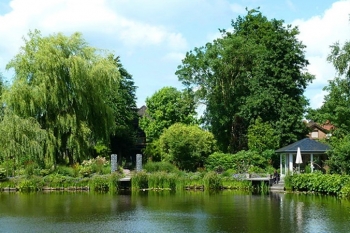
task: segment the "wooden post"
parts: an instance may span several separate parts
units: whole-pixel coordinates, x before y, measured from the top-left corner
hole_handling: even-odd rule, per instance
[[[290,153],[289,156],[289,170],[293,175],[293,154]]]

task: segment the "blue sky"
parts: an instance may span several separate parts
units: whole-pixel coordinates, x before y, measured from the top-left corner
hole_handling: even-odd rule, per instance
[[[121,61],[126,69],[133,75],[137,90],[138,106],[144,105],[146,98],[164,86],[172,86],[182,89],[181,85],[174,73],[184,57],[186,52],[213,40],[219,36],[218,29],[230,29],[231,19],[236,19],[238,15],[245,15],[245,8],[250,9],[260,7],[260,11],[269,18],[281,19],[288,23],[299,27],[300,31],[299,39],[307,46],[306,55],[310,63],[308,71],[317,77],[307,89],[305,93],[313,108],[320,107],[325,93],[322,89],[336,74],[332,66],[326,61],[330,45],[337,41],[342,42],[350,39],[350,0],[335,1],[331,0],[314,1],[290,0],[48,0],[0,0],[0,71],[6,79],[11,79],[13,72],[5,70],[6,63],[18,52],[23,42],[22,38],[27,34],[29,30],[38,29],[45,35],[61,32],[67,35],[77,31],[82,33],[84,37],[89,44],[98,48],[109,50],[121,57]]]

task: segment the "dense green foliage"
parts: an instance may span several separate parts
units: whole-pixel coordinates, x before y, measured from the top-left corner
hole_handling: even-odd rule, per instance
[[[232,22],[233,32],[221,31],[223,37],[187,53],[185,58],[176,73],[181,81],[188,87],[196,90],[196,96],[207,106],[204,115],[204,119],[207,126],[215,136],[222,151],[233,153],[247,148],[248,144],[247,134],[249,125],[253,123],[259,116],[265,122],[269,122],[276,131],[278,146],[284,146],[301,138],[306,134],[306,129],[302,122],[303,113],[308,103],[303,94],[306,86],[314,78],[304,70],[308,64],[304,52],[305,46],[297,39],[298,29],[287,26],[280,20],[274,19],[270,21],[259,12],[252,10],[244,17],[239,17]]]
[[[262,118],[258,117],[253,124],[251,124],[248,128],[248,148],[259,153],[262,153],[267,150],[274,149],[278,149],[278,137],[275,130],[269,122],[262,122]]]
[[[269,20],[257,10],[252,10],[232,22],[233,31],[219,30],[223,36],[203,46],[189,51],[176,73],[185,86],[183,92],[171,87],[163,87],[146,100],[147,109],[139,125],[144,131],[148,142],[145,154],[157,162],[145,164],[146,171],[173,172],[178,168],[183,170],[194,171],[204,166],[208,171],[224,171],[228,174],[269,170],[274,161],[279,162],[273,154],[274,149],[284,146],[305,136],[307,132],[302,120],[308,102],[302,94],[313,76],[304,71],[309,62],[305,59],[304,45],[297,39],[299,31],[281,20]],[[108,157],[111,152],[117,153],[119,158],[129,154],[136,141],[136,87],[131,75],[122,65],[119,57],[89,46],[78,32],[68,37],[59,33],[44,37],[37,30],[28,34],[20,51],[7,65],[7,69],[13,69],[15,74],[11,85],[6,86],[0,73],[0,162],[2,173],[6,172],[6,176],[24,175],[28,177],[49,174],[53,169],[60,174],[74,177],[106,174],[109,168],[105,162],[98,161],[100,155]],[[319,109],[310,109],[307,118],[320,122],[330,121],[336,128],[329,142],[331,146],[327,163],[331,173],[350,174],[350,65],[350,41],[341,46],[338,42],[332,45],[328,61],[334,65],[339,76],[328,82],[324,105]],[[207,106],[203,116],[203,129],[199,128],[195,110],[199,103]],[[91,157],[97,157],[91,166],[85,164]],[[96,185],[106,182],[96,179]],[[22,186],[31,186],[30,181]]]
[[[12,84],[6,88],[1,79],[0,92],[1,96],[0,147],[0,164],[3,163],[10,171],[32,162],[43,168],[49,168],[53,165],[69,163],[71,165],[100,154],[105,156],[110,153],[110,136],[114,135],[113,141],[119,145],[117,149],[120,154],[127,153],[127,145],[131,148],[135,140],[135,126],[134,122],[136,115],[135,93],[136,89],[132,77],[123,67],[118,57],[101,50],[90,47],[78,32],[68,37],[59,33],[45,37],[41,36],[39,31],[29,32],[21,51],[7,64],[7,69],[13,69],[15,73]]]
[[[31,191],[54,190],[66,190],[70,191],[85,190],[110,192],[114,192],[118,190],[119,186],[118,178],[122,177],[115,174],[101,175],[96,175],[88,179],[86,178],[80,178],[65,176],[58,174],[54,174],[43,177],[38,176],[24,177],[16,177],[8,179],[4,182],[0,182],[0,192],[4,189],[9,189],[21,191]]]
[[[174,172],[178,170],[178,168],[174,165],[168,162],[164,161],[160,162],[156,162],[148,161],[143,167],[144,170],[148,172],[157,172],[161,171],[166,172]]]
[[[3,100],[3,94],[6,89],[6,85],[4,81],[4,79],[1,73],[0,74],[0,119],[2,119],[3,118],[5,106]]]
[[[308,174],[295,174],[289,177],[290,181],[289,184],[293,190],[302,191],[316,192],[329,194],[344,195],[349,195],[345,193],[345,188],[343,191],[343,187],[349,186],[350,182],[350,176],[346,175],[333,174],[333,175],[328,174],[316,173],[310,173]]]
[[[45,144],[49,142],[47,133],[42,128],[35,118],[32,117],[22,118],[20,116],[16,115],[9,111],[7,111],[4,117],[0,123],[0,162],[6,162],[8,169],[13,170],[15,169],[15,166],[24,165],[30,161],[34,161],[39,164],[45,164],[46,160],[51,160],[51,156],[45,156]],[[11,164],[8,163],[12,160]]]
[[[164,130],[168,128],[172,125],[176,123],[192,124],[196,122],[195,115],[195,105],[192,93],[191,91],[184,91],[182,92],[173,87],[164,87],[146,99],[146,103],[147,109],[144,117],[140,121],[140,126],[146,134],[148,142],[152,142],[160,137]]]
[[[111,168],[109,162],[104,158],[98,157],[94,159],[85,160],[80,164],[76,164],[73,166],[57,166],[56,168],[44,169],[39,166],[35,162],[29,161],[25,164],[24,168],[18,168],[13,175],[13,177],[8,177],[9,175],[5,167],[0,167],[0,177],[4,177],[8,179],[0,179],[0,190],[10,188],[21,191],[58,190],[91,190],[115,192],[119,188],[119,184],[118,180],[124,175],[120,172],[111,173]]]
[[[159,140],[159,149],[161,154],[162,160],[171,162],[181,169],[191,171],[195,171],[198,167],[202,167],[204,162],[208,156],[214,152],[216,148],[214,137],[210,132],[205,131],[197,126],[190,126],[180,123],[176,123],[164,131]]]
[[[328,151],[327,154],[329,157],[327,164],[329,167],[331,172],[334,173],[341,174],[346,175],[344,174],[350,175],[350,134],[347,135],[343,137],[331,137],[330,143],[331,145],[331,150]]]
[[[7,179],[6,169],[5,171],[5,169],[0,167],[0,181],[2,181],[6,179]]]
[[[214,170],[217,171],[225,171],[231,169],[237,174],[244,173],[248,173],[254,171],[264,171],[263,169],[267,168],[269,164],[268,163],[268,159],[262,156],[256,151],[241,151],[235,154],[228,154],[216,152],[216,153],[210,155],[206,160],[205,164],[205,168],[210,171]]]

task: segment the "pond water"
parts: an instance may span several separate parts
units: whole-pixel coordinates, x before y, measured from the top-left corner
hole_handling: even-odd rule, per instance
[[[330,196],[276,193],[253,195],[253,194],[228,191],[214,193],[198,192],[171,193],[167,192],[143,192],[136,194],[102,194],[90,192],[79,192],[75,193],[63,192],[39,193],[0,192],[0,232],[154,232],[291,232],[350,232],[350,202]]]

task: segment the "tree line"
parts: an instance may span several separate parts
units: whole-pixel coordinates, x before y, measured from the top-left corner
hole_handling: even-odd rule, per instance
[[[146,134],[147,146],[143,153],[152,161],[168,161],[185,170],[195,170],[216,158],[236,155],[247,160],[244,154],[263,159],[256,166],[263,168],[275,165],[274,150],[301,139],[309,132],[303,118],[321,122],[330,121],[337,127],[332,137],[329,164],[333,172],[349,173],[350,167],[347,158],[350,154],[349,117],[350,43],[332,45],[328,60],[333,63],[339,75],[324,88],[329,92],[321,109],[309,109],[309,103],[303,92],[315,77],[306,71],[309,63],[305,56],[305,45],[297,38],[299,31],[297,27],[286,25],[283,20],[268,19],[260,11],[253,9],[231,21],[232,30],[220,30],[220,37],[188,52],[175,72],[184,87],[182,91],[172,87],[164,87],[146,99],[147,110],[138,125]],[[22,166],[31,160],[43,166],[79,163],[100,153],[111,153],[112,141],[118,144],[118,153],[126,155],[135,142],[136,88],[132,77],[122,65],[119,56],[89,46],[79,33],[67,36],[60,33],[44,37],[37,31],[29,33],[20,51],[7,65],[6,69],[13,69],[15,73],[11,86],[1,81],[0,163],[11,162],[16,166]],[[196,111],[199,106],[205,106],[205,110],[199,117]]]

